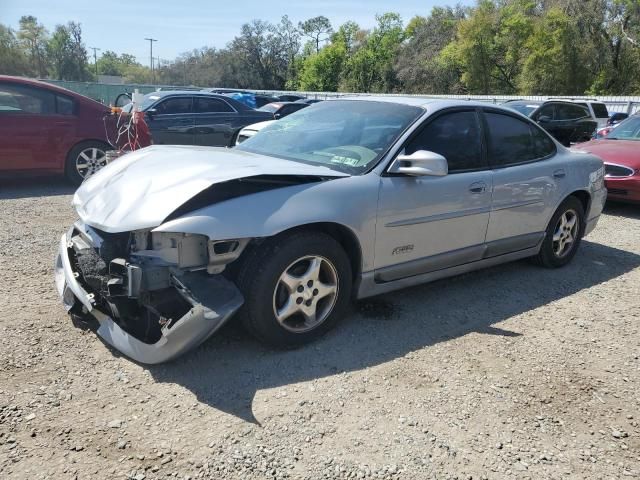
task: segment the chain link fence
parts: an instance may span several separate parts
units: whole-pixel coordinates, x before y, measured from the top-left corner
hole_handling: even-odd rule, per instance
[[[481,95],[430,95],[426,94],[416,95],[327,92],[278,91],[270,90],[251,90],[257,93],[262,93],[270,95],[289,94],[301,95],[308,98],[325,99],[347,96],[362,96],[367,95],[390,96],[411,96],[427,98],[471,100],[499,104],[509,100],[546,100],[551,98],[579,100],[597,100],[606,104],[609,113],[618,112],[632,114],[640,112],[640,96],[606,96],[594,97],[584,96],[562,97],[534,96],[503,96]],[[123,93],[130,93],[137,89],[142,93],[148,93],[159,90],[197,90],[201,87],[189,86],[191,87],[163,85],[137,84],[110,84],[87,82],[80,82],[49,80],[45,81],[73,91],[94,99],[108,105],[115,104],[117,97]]]

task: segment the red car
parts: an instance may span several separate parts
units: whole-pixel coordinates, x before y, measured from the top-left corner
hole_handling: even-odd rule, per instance
[[[640,115],[635,115],[622,122],[609,132],[606,137],[581,144],[576,148],[589,151],[603,159],[605,166],[605,184],[608,190],[608,198],[612,200],[636,203],[640,203]]]
[[[0,75],[0,160],[0,176],[10,176],[26,174],[35,175],[64,173],[74,184],[79,184],[87,174],[91,174],[106,163],[105,152],[112,149],[107,138],[104,119],[110,112],[110,108],[93,100],[60,87],[29,79]]]

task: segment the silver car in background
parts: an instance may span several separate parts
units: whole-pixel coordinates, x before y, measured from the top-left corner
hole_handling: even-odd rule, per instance
[[[606,199],[602,160],[587,153],[568,151],[531,120],[511,110],[479,103],[396,97],[364,97],[321,102],[269,125],[234,149],[176,146],[154,146],[123,156],[86,181],[72,199],[80,220],[61,238],[56,270],[57,288],[70,314],[97,319],[98,334],[108,343],[139,363],[158,363],[174,358],[204,341],[234,315],[258,338],[276,346],[299,345],[319,337],[343,317],[351,301],[509,261],[530,257],[544,267],[561,267],[573,259],[582,238],[595,227]]]

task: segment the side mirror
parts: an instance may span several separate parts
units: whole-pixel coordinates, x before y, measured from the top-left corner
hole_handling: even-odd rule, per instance
[[[396,173],[411,176],[444,176],[448,174],[448,166],[446,158],[434,152],[423,150],[419,150],[410,155],[399,155],[394,161],[388,171],[390,173]]]
[[[283,116],[279,113],[275,113],[277,114],[274,114],[274,119],[278,120],[279,119]]]
[[[153,117],[157,112],[158,111],[154,108],[150,108],[145,111],[146,116],[150,119],[154,118]]]
[[[538,116],[537,122],[539,123],[543,123],[552,121],[552,119],[550,116],[544,115],[539,117]]]

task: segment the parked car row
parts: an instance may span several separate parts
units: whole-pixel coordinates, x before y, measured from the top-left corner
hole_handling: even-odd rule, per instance
[[[107,151],[113,149],[121,136],[114,128],[109,108],[88,98],[50,84],[21,78],[0,76],[0,124],[3,134],[0,144],[0,175],[45,174],[64,174],[76,184],[106,165]],[[276,121],[320,101],[293,95],[282,95],[277,100],[255,109],[233,97],[237,95],[250,95],[270,101],[276,99],[244,91],[225,89],[202,90],[165,90],[145,95],[140,108],[152,138],[136,138],[137,145],[144,147],[152,143],[163,145],[173,144],[229,147],[239,145]],[[606,107],[602,102],[552,99],[544,101],[507,101],[504,106],[528,116],[563,144],[569,145],[589,140],[599,123],[605,122],[609,125],[597,131],[596,138],[607,136],[608,142],[580,144],[594,150],[608,162],[607,178],[611,189],[610,199],[637,201],[638,158],[640,154],[634,127],[637,117],[624,121],[625,114],[616,113],[605,119]],[[126,112],[132,108],[130,104],[122,109]]]

